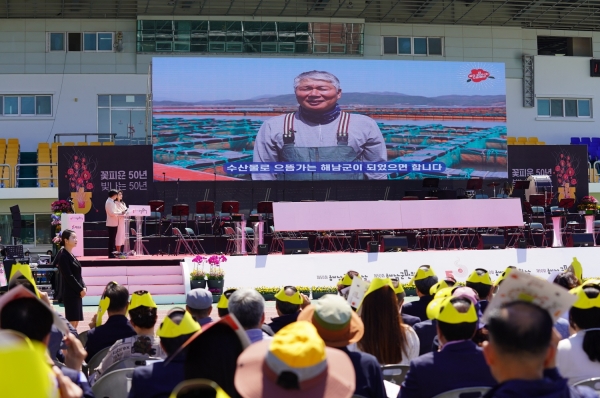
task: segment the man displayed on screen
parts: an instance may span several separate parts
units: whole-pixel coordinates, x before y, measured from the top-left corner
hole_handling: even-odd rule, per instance
[[[341,110],[337,102],[341,98],[342,92],[338,78],[329,72],[321,71],[310,71],[299,74],[294,80],[294,90],[299,106],[298,111],[274,117],[264,122],[257,135],[254,150],[253,162],[387,162],[387,153],[383,136],[375,121],[366,115],[350,114]],[[316,172],[275,174],[271,173],[252,173],[253,180],[340,180],[387,179],[386,173],[366,173],[363,166],[363,172],[349,173],[323,173],[320,169]]]

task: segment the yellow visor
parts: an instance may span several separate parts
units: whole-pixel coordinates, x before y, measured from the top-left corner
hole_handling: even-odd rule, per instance
[[[196,332],[201,329],[200,325],[194,320],[190,313],[189,314],[186,310],[179,324],[174,323],[167,315],[158,329],[157,335],[162,338],[173,338],[178,337],[182,335],[190,334]]]
[[[428,277],[435,276],[435,273],[432,268],[428,265],[424,265],[420,266],[415,274],[411,280],[410,283],[414,283],[414,281],[416,281],[424,279]]]
[[[600,289],[600,286],[597,284],[587,283],[592,281],[587,281],[586,284],[577,287],[570,290],[570,293],[576,296],[577,298],[576,302],[573,305],[574,308],[583,309],[600,308],[600,295],[595,298],[589,298],[586,294],[584,290],[586,287],[595,286]],[[600,282],[599,280],[595,282]]]
[[[140,294],[134,292],[131,297],[131,301],[128,309],[131,310],[141,306],[152,308],[157,308],[157,306],[149,292],[144,292]]]
[[[290,296],[285,293],[285,288],[284,288],[279,290],[279,291],[275,296],[276,299],[281,301],[286,302],[291,304],[300,305],[304,302],[298,291],[294,292],[294,294]]]
[[[464,313],[459,312],[454,306],[451,301],[454,297],[447,297],[442,300],[430,310],[429,305],[427,311],[431,313],[433,319],[443,322],[452,324],[467,323],[474,323],[478,321],[478,319],[474,304],[469,299],[468,301],[469,309]]]
[[[471,273],[467,279],[467,282],[475,283],[479,283],[487,285],[493,285],[493,283],[489,274],[487,270],[481,269],[477,269]],[[480,275],[476,272],[480,270],[485,271],[482,275]]]

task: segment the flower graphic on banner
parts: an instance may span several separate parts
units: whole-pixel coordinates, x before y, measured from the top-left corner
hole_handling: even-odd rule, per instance
[[[576,176],[578,170],[579,164],[578,160],[574,158],[568,153],[560,153],[555,156],[556,165],[554,166],[553,173],[556,179],[558,187],[558,201],[565,199],[576,199],[576,187],[578,182]]]
[[[71,196],[74,200],[74,204],[73,208],[76,213],[85,214],[89,212],[92,206],[92,192],[94,188],[93,178],[96,167],[96,161],[80,151],[78,151],[67,157],[68,166],[66,178],[68,180]]]

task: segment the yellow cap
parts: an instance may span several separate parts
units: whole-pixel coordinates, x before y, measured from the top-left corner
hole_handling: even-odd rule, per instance
[[[466,299],[469,304],[469,309],[464,313],[458,312],[451,301],[456,298],[452,297],[446,297],[437,305],[431,311],[432,318],[442,322],[453,324],[466,323],[474,323],[478,321],[478,319],[474,304],[470,300]],[[430,311],[428,305],[428,316]]]
[[[184,314],[179,324],[177,324],[171,320],[171,318],[167,315],[161,324],[159,329],[157,335],[162,338],[173,338],[178,337],[182,335],[190,334],[201,330],[200,326],[187,311],[184,311]]]
[[[439,290],[435,293],[434,298],[428,305],[426,309],[426,313],[429,319],[434,319],[437,309],[443,300],[444,299],[452,296],[453,287],[447,287]]]
[[[216,393],[215,398],[230,398],[228,394],[214,382],[206,379],[192,379],[183,381],[176,386],[171,394],[168,398],[177,398],[181,394],[186,394],[187,392],[200,391],[205,391],[209,388],[212,388]]]
[[[365,297],[369,294],[385,286],[389,286],[394,291],[394,287],[392,281],[388,278],[374,278],[371,282],[368,289],[365,294],[363,298]]]
[[[140,306],[143,306],[151,308],[157,308],[156,304],[152,298],[150,292],[144,291],[137,291],[132,294],[131,299],[128,310],[134,309]]]
[[[297,321],[286,326],[274,335],[269,347],[269,351],[267,355],[267,362],[269,356],[273,356],[288,366],[295,368],[307,368],[319,365],[326,360],[326,354],[325,343],[312,323],[305,321]]]
[[[353,278],[348,275],[348,273],[346,273],[346,275],[337,283],[340,284],[341,284],[345,286],[351,286],[352,284],[352,280]],[[356,277],[360,278],[360,274],[357,273],[355,277]],[[351,271],[350,271],[348,272],[353,272]]]
[[[225,309],[228,308],[228,301],[229,301],[228,297],[224,294],[222,294],[217,304],[217,308],[221,309]]]
[[[429,277],[435,276],[435,273],[432,268],[428,265],[424,265],[420,266],[410,282],[412,283],[415,281],[421,280],[426,278]]]
[[[573,257],[573,260],[571,264],[568,268],[568,270],[572,271],[577,278],[577,279],[581,282],[583,278],[582,272],[583,273],[581,264],[576,257]]]
[[[446,281],[444,280],[442,280],[432,286],[429,291],[430,295],[434,295],[439,291],[442,289],[449,287]]]
[[[595,286],[600,290],[600,280],[595,280],[596,283],[588,283],[593,281],[588,281],[583,285],[577,287],[570,290],[570,293],[576,296],[577,298],[576,302],[573,305],[574,308],[583,309],[600,308],[600,294],[595,298],[589,298],[586,294],[584,290],[586,287]]]
[[[3,396],[14,398],[45,397],[58,397],[59,393],[56,384],[56,377],[52,371],[45,358],[45,346],[40,349],[33,344],[30,340],[23,336],[22,339],[14,340],[9,345],[5,338],[0,339],[4,340],[0,346],[0,382],[2,386]],[[1,335],[6,332],[0,332]],[[26,374],[26,380],[23,378]]]
[[[505,269],[505,270],[501,275],[495,282],[495,285],[499,285],[510,273],[511,272],[517,268],[513,266],[510,266]]]
[[[395,294],[400,294],[405,292],[403,287],[400,283],[398,279],[391,279],[391,280]]]
[[[284,288],[280,289],[278,293],[275,295],[275,299],[292,304],[299,305],[303,304],[303,300],[298,291],[295,291],[291,296],[286,294],[285,290],[285,286]]]
[[[9,283],[18,278],[22,276],[29,282],[30,282],[34,289],[37,297],[40,298],[40,294],[35,281],[32,274],[29,264],[16,263],[12,265],[11,274],[9,279]]]
[[[475,283],[479,283],[487,285],[493,285],[493,283],[489,274],[487,270],[479,268],[477,268],[470,274],[466,281],[468,282]],[[484,271],[483,275],[479,275],[477,271]]]

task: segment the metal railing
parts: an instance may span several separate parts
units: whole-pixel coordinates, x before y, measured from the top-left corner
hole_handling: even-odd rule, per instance
[[[86,144],[88,141],[88,136],[94,136],[98,138],[96,139],[100,139],[100,137],[109,137],[109,141],[114,141],[117,135],[116,133],[62,133],[58,134],[54,134],[54,142],[61,142],[61,137],[84,137]]]
[[[4,168],[8,168],[8,177],[4,177],[0,178],[0,187],[11,187],[12,185],[12,178],[11,180],[12,174],[12,166],[9,164],[0,164],[0,168],[2,169]],[[8,181],[8,184],[5,184],[4,181]]]
[[[51,180],[51,187],[53,187],[52,179],[58,181],[58,177],[42,177],[36,176],[38,177],[19,177],[15,179],[14,187],[19,187],[19,181],[34,180],[38,180],[38,188],[39,186],[39,180]],[[58,167],[57,163],[28,163],[24,164],[22,163],[18,163],[15,168],[16,171],[20,171],[21,167]]]

